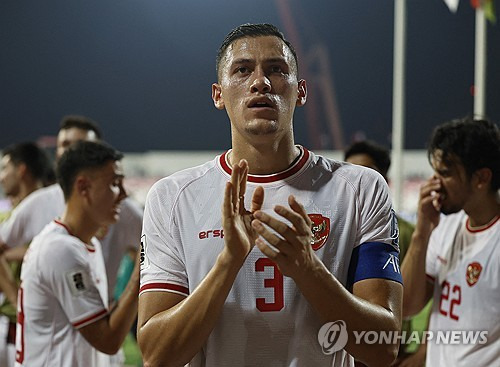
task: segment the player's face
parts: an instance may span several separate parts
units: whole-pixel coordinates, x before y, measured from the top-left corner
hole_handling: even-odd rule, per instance
[[[213,84],[212,89],[212,96],[215,106],[219,109],[225,108],[232,124],[233,134],[237,133],[242,136],[257,136],[269,135],[274,137],[279,132],[292,133],[292,123],[295,106],[302,106],[306,100],[306,81],[297,79],[297,69],[293,55],[289,49],[279,38],[272,36],[261,36],[259,37],[247,37],[236,40],[228,48],[220,64],[219,83]]]
[[[457,158],[452,157],[451,162],[445,162],[443,159],[441,150],[436,150],[431,157],[431,164],[434,170],[436,176],[441,182],[440,198],[441,208],[441,212],[445,214],[452,214],[464,209],[468,199],[472,193],[472,186],[470,180],[467,175],[464,167]]]
[[[18,195],[20,188],[20,181],[21,179],[18,167],[11,160],[9,155],[4,155],[1,160],[0,165],[0,183],[2,187],[3,191],[5,195],[10,197]]]
[[[120,209],[120,203],[127,195],[123,185],[124,178],[122,165],[120,161],[109,161],[106,165],[93,171],[90,175],[91,182],[89,195],[93,216],[100,225],[104,226],[114,223],[119,219]]]
[[[59,159],[68,147],[78,141],[84,140],[89,141],[94,141],[98,140],[98,139],[94,131],[89,131],[75,127],[65,129],[61,129],[58,134],[57,139],[57,144],[56,159]]]

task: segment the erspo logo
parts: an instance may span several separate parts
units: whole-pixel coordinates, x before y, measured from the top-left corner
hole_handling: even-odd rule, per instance
[[[318,341],[322,348],[323,354],[329,355],[334,353],[344,348],[347,343],[348,337],[346,326],[346,323],[342,320],[337,320],[339,321],[330,322],[323,325],[320,329],[318,333]]]

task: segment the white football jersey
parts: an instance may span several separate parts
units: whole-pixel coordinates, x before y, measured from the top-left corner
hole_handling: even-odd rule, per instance
[[[37,366],[42,367],[65,366],[80,367],[109,366],[109,357],[100,353],[88,343],[77,329],[94,322],[108,314],[108,293],[105,267],[100,244],[94,237],[91,244],[87,244],[70,234],[64,225],[54,221],[47,225],[41,233],[35,238],[30,246],[23,262],[18,300],[18,321],[16,333],[16,366]]]
[[[27,244],[49,223],[62,215],[65,207],[64,195],[59,184],[55,184],[35,191],[23,200],[12,212],[11,218],[0,224],[0,242],[4,242],[10,247],[15,247]],[[120,205],[120,218],[116,224],[110,226],[105,237],[100,240],[102,247],[108,275],[108,287],[111,296],[115,286],[118,270],[122,259],[127,250],[138,248],[140,237],[142,221],[142,210],[130,200],[126,199]]]
[[[313,222],[313,240],[311,245],[330,271],[347,287],[357,280],[374,277],[373,272],[379,274],[393,255],[386,252],[386,245],[397,254],[397,245],[394,240],[393,216],[386,183],[380,175],[373,170],[325,159],[301,148],[301,157],[286,171],[270,175],[249,175],[245,200],[246,208],[250,207],[252,193],[258,185],[263,185],[265,192],[263,211],[275,215],[272,209],[276,204],[287,205],[287,198],[291,193],[302,203]],[[282,276],[275,264],[254,246],[239,273],[227,298],[220,318],[202,350],[191,362],[192,366],[353,366],[353,359],[343,350],[332,355],[324,355],[317,337],[322,324],[291,278]],[[213,266],[224,245],[221,215],[225,183],[230,180],[231,168],[226,160],[227,153],[201,166],[179,172],[157,182],[149,192],[146,204],[143,227],[141,265],[141,293],[151,291],[168,291],[187,296],[198,286]],[[360,251],[353,262],[355,247],[384,248],[380,264],[372,264],[360,272],[353,263],[363,263],[366,256]],[[399,273],[399,268],[392,261],[386,270]]]
[[[487,331],[487,338],[480,334],[475,343],[462,343],[460,338],[455,339],[456,343],[447,343],[445,339],[436,340],[436,336],[428,345],[426,366],[500,366],[500,223],[498,219],[488,227],[480,230],[474,230],[469,227],[466,212],[461,212],[441,217],[440,223],[432,233],[429,243],[426,260],[426,271],[429,277],[434,280],[433,306],[429,328],[432,332],[443,331]]]

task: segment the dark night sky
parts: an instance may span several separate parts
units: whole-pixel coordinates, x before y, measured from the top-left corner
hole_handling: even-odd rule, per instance
[[[65,114],[86,114],[101,123],[106,139],[122,151],[175,150],[222,150],[230,147],[228,116],[214,108],[210,97],[211,83],[215,80],[214,59],[219,44],[230,29],[244,22],[272,22],[285,31],[285,25],[276,1],[258,0],[247,2],[235,0],[192,1],[186,0],[137,0],[35,1],[1,0],[0,8],[0,148],[12,143],[55,134],[61,116]],[[300,49],[307,53],[318,44],[326,46],[345,142],[349,142],[356,133],[363,132],[369,138],[389,144],[392,115],[393,1],[289,0],[289,5],[300,34]],[[474,13],[467,1],[462,1],[457,14],[452,14],[441,0],[408,0],[407,63],[406,148],[423,149],[434,124],[473,112],[473,100],[470,91],[474,76]],[[495,121],[500,121],[500,27],[488,25],[488,63],[487,114]],[[296,112],[296,142],[317,149],[306,125],[306,106]],[[309,81],[311,97],[323,93]],[[317,117],[319,126],[325,118],[321,112]]]

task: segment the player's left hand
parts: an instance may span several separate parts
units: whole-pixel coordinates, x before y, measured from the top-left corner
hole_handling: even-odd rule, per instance
[[[289,208],[279,205],[273,209],[276,213],[286,219],[292,224],[291,226],[259,210],[254,213],[254,219],[251,225],[260,236],[255,242],[257,246],[265,255],[276,263],[283,274],[294,279],[304,273],[314,268],[319,260],[314,253],[311,245],[312,233],[311,229],[312,221],[308,216],[303,206],[296,200],[294,196],[290,195],[288,199]],[[269,247],[266,241],[278,250],[276,251]],[[269,230],[266,226],[272,228],[279,236]]]

